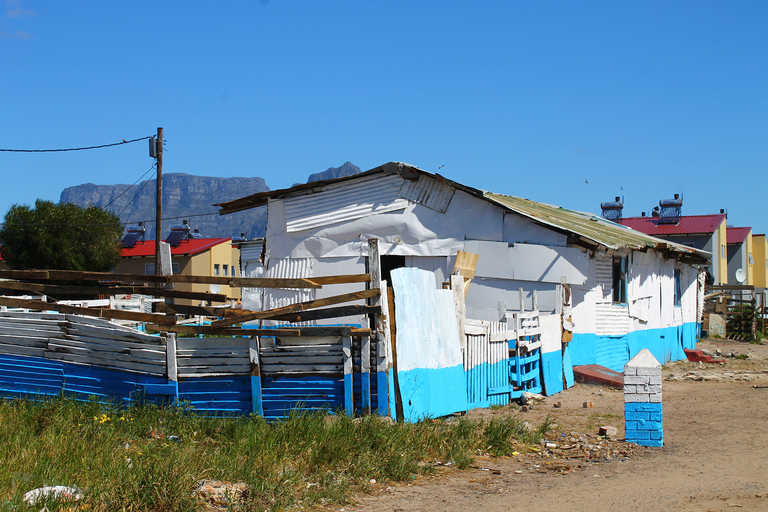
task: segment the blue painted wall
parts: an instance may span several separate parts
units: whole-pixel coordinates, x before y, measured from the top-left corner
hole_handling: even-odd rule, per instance
[[[546,395],[552,395],[564,390],[563,381],[563,360],[561,351],[550,352],[542,353],[541,358],[541,369],[543,380],[543,390]]]
[[[647,348],[660,363],[685,359],[684,348],[696,348],[698,323],[687,323],[682,325],[659,329],[653,329],[634,331],[624,336],[599,336],[595,334],[574,333],[573,338],[569,345],[571,359],[574,366],[590,364],[597,364],[619,372],[623,372],[623,366],[643,348]]]
[[[0,393],[4,396],[56,395],[63,393],[81,399],[96,397],[100,400],[127,403],[131,403],[140,398],[151,401],[168,402],[174,399],[168,395],[144,394],[146,386],[164,387],[168,383],[165,378],[137,373],[62,362],[35,357],[0,355]]]
[[[398,379],[401,393],[404,419],[408,421],[418,421],[428,418],[434,418],[451,414],[459,410],[467,410],[466,401],[466,383],[463,365],[444,368],[433,368],[429,369],[419,368],[398,372]]]

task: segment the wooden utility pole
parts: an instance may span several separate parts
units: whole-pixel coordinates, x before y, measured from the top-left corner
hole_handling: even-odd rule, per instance
[[[162,240],[162,176],[163,154],[163,128],[159,126],[157,130],[156,149],[157,166],[156,185],[156,222],[155,245],[155,274],[159,275],[161,271],[160,241]]]

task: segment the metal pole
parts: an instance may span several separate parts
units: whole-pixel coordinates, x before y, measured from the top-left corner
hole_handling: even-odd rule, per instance
[[[155,256],[155,274],[159,275],[161,271],[160,241],[162,240],[162,176],[163,154],[163,128],[159,126],[157,130],[156,151],[157,165],[156,186],[156,211]]]

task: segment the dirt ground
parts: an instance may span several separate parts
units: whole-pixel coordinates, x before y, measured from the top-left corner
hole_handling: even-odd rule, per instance
[[[723,365],[682,362],[665,365],[663,369],[664,448],[646,448],[624,443],[623,395],[620,390],[580,384],[536,404],[527,412],[509,408],[474,411],[472,415],[516,414],[535,425],[548,415],[557,423],[547,440],[557,448],[542,446],[540,453],[522,454],[508,458],[493,458],[479,455],[472,469],[462,471],[440,464],[437,476],[419,477],[407,485],[375,484],[371,495],[359,496],[356,504],[338,509],[362,511],[546,511],[695,511],[768,510],[768,346],[727,340],[704,340],[696,347],[724,353],[750,354],[749,360],[727,358]],[[616,439],[600,438],[597,430],[604,425],[617,427]],[[584,408],[584,402],[592,402],[593,408]]]

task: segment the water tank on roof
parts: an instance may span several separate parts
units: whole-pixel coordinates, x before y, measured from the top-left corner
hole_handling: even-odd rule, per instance
[[[622,198],[618,197],[615,197],[615,201],[611,202],[601,202],[602,217],[608,220],[616,221],[620,220],[622,216],[623,204]]]

